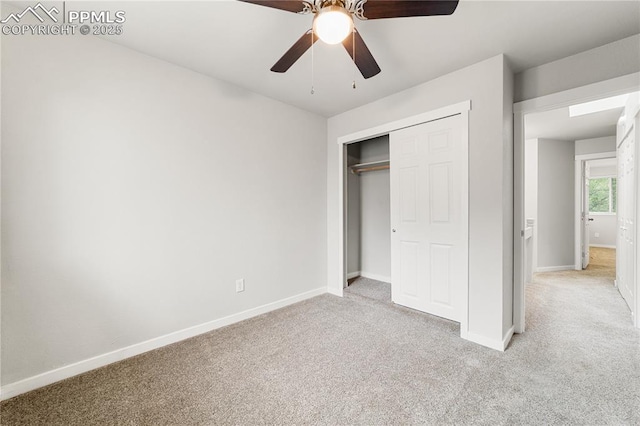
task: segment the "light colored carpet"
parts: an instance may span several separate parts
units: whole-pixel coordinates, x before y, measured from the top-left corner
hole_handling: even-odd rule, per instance
[[[457,324],[367,297],[349,294],[344,298],[325,295],[106,367],[12,399],[1,404],[2,425],[88,425],[99,424],[190,425],[264,425],[424,424],[447,425],[481,424],[496,425],[599,425],[640,424],[640,331],[631,327],[629,311],[615,289],[604,278],[574,274],[539,274],[527,288],[527,333],[515,336],[504,354],[460,339]]]
[[[363,277],[359,277],[350,282],[348,287],[344,289],[345,295],[355,295],[387,303],[391,303],[391,284]]]

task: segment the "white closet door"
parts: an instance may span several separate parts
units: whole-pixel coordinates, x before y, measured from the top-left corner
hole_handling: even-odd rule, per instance
[[[619,145],[618,150],[618,228],[616,282],[619,290],[632,312],[634,312],[634,302],[635,284],[634,280],[635,266],[635,254],[634,250],[635,240],[635,173],[635,135],[636,131],[635,126],[628,131]]]
[[[391,182],[392,298],[395,303],[460,322],[463,291],[468,281],[468,240],[467,205],[468,193],[466,181],[468,174],[467,148],[462,139],[462,119],[459,115],[391,132],[390,137]]]

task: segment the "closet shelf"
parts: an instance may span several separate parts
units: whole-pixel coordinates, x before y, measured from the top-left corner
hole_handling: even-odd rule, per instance
[[[361,173],[380,170],[385,170],[390,168],[390,160],[383,160],[381,161],[377,161],[357,164],[350,166],[351,173],[358,175]]]

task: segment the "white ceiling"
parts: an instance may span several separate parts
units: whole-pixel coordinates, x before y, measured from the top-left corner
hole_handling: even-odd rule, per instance
[[[525,117],[525,139],[542,138],[564,140],[571,141],[615,135],[617,122],[623,110],[622,107],[600,112],[573,117],[569,117],[569,108],[566,107],[539,113],[527,114]]]
[[[351,88],[356,69],[341,45],[331,46],[317,43],[315,49],[315,94],[311,96],[311,56],[308,51],[286,74],[274,74],[268,70],[311,25],[312,17],[228,0],[218,1],[67,2],[67,8],[91,10],[125,10],[127,19],[123,35],[110,37],[111,41],[307,110],[326,116],[332,116],[501,53],[506,54],[516,72],[640,33],[640,10],[638,1],[492,1],[462,0],[453,16],[444,16],[357,21],[356,25],[382,69],[380,74],[366,81],[357,73],[357,90]]]

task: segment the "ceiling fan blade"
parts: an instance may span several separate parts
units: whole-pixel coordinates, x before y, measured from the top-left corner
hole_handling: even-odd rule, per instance
[[[304,3],[299,0],[272,0],[268,1],[254,0],[238,0],[240,1],[252,4],[273,8],[296,13],[301,13],[304,9]]]
[[[287,71],[318,39],[312,31],[313,30],[308,30],[278,61],[270,70],[274,72],[283,73]]]
[[[352,37],[347,37],[342,43],[365,79],[372,77],[378,74],[381,70],[373,56],[369,50],[360,34],[357,30],[352,33]],[[354,56],[354,40],[355,42],[355,59]]]
[[[375,19],[439,15],[451,15],[456,9],[458,4],[458,0],[418,0],[400,1],[378,0],[368,0],[364,5],[364,11],[363,15],[368,19]]]

